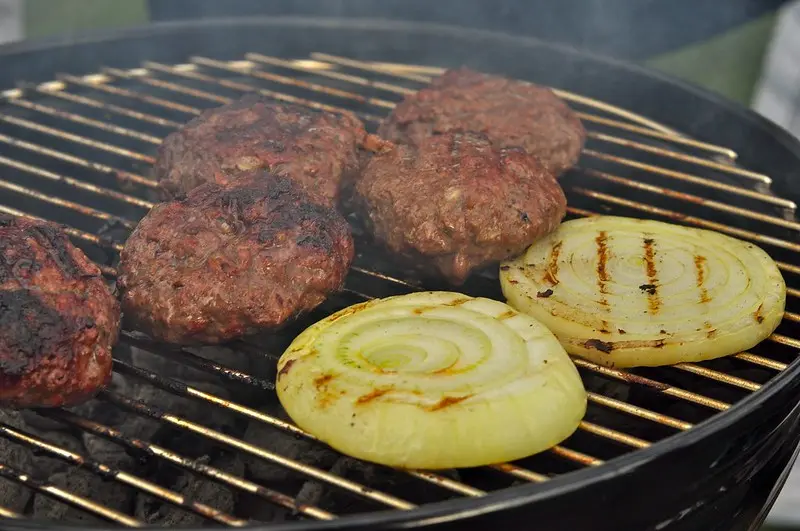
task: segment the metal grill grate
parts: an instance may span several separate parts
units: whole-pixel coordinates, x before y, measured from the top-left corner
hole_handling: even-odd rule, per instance
[[[799,323],[800,227],[794,216],[796,204],[770,193],[771,177],[739,167],[733,150],[692,139],[636,114],[579,95],[558,91],[578,112],[590,133],[580,166],[563,179],[573,217],[607,212],[658,218],[715,230],[760,244],[777,259],[789,286],[787,311],[781,328],[757,348],[722,360],[657,369],[618,371],[575,359],[589,390],[590,409],[575,436],[539,457],[452,474],[417,471],[384,471],[428,486],[438,493],[437,499],[485,496],[489,491],[524,482],[546,482],[550,477],[586,466],[600,466],[609,459],[689,429],[758,389],[795,359],[800,341],[791,336]],[[55,81],[6,91],[0,122],[0,211],[14,215],[44,218],[66,224],[69,235],[113,278],[113,263],[126,235],[152,204],[150,197],[156,185],[149,175],[154,152],[164,135],[207,108],[233,101],[245,92],[258,92],[275,99],[331,111],[352,110],[371,127],[396,101],[430,81],[439,68],[364,62],[317,53],[306,59],[288,60],[252,53],[233,61],[194,57],[187,64],[171,65],[148,62],[133,70],[107,68],[100,73],[81,76],[60,74]],[[409,500],[393,492],[391,481],[357,481],[271,450],[269,439],[258,446],[241,438],[241,433],[228,433],[110,389],[98,397],[123,412],[148,418],[283,468],[299,478],[312,479],[370,503],[370,507],[408,510],[430,499]],[[40,411],[38,415],[103,438],[262,501],[289,509],[299,518],[327,520],[341,516],[230,472],[180,454],[164,442],[154,443],[73,411]],[[248,522],[143,477],[111,466],[0,422],[0,436],[111,481],[120,483],[221,525],[242,526]],[[121,375],[253,423],[260,423],[307,440],[313,437],[277,417],[116,358],[114,370]],[[273,381],[226,367],[189,351],[165,347],[131,331],[122,332],[122,342],[210,374],[232,386],[242,386],[273,393]],[[127,526],[141,526],[143,521],[58,485],[34,479],[36,473],[0,463],[0,477],[114,523]],[[399,272],[373,271],[374,264],[365,259],[354,266],[343,297],[350,301],[420,288],[402,279]],[[236,347],[274,362],[280,352],[242,341]],[[0,518],[25,518],[23,514],[0,507]]]

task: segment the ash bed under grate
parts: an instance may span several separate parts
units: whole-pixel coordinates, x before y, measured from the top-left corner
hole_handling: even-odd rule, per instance
[[[558,91],[580,114],[590,134],[579,166],[563,177],[571,217],[607,213],[660,219],[719,231],[760,244],[778,261],[788,285],[787,313],[778,331],[751,351],[715,361],[656,369],[613,370],[575,359],[589,391],[589,410],[576,435],[551,450],[522,461],[474,469],[437,472],[397,471],[360,462],[333,452],[288,422],[274,395],[275,361],[295,333],[324,314],[361,300],[420,289],[424,280],[407,276],[376,250],[361,245],[345,291],[283,334],[214,348],[180,349],[162,346],[132,331],[124,331],[115,352],[114,381],[97,399],[68,411],[0,412],[0,517],[96,521],[102,519],[125,525],[201,525],[204,521],[238,527],[250,522],[332,518],[389,508],[407,510],[421,504],[461,497],[475,497],[526,482],[546,482],[550,477],[593,466],[685,431],[754,392],[794,361],[800,346],[800,248],[794,203],[770,193],[770,177],[738,167],[732,150],[690,139],[645,118],[603,103]],[[188,64],[170,65],[148,62],[133,70],[106,69],[93,75],[58,75],[57,81],[5,91],[0,126],[0,212],[48,219],[67,225],[70,236],[113,278],[117,254],[129,232],[152,204],[155,184],[150,175],[155,150],[164,136],[201,112],[255,91],[276,99],[329,110],[352,109],[373,129],[381,116],[405,95],[429,83],[437,68],[362,62],[318,53],[307,59],[286,60],[254,53],[232,60],[193,57]],[[500,297],[495,272],[485,270],[462,288],[467,294]],[[447,288],[428,283],[425,289]]]

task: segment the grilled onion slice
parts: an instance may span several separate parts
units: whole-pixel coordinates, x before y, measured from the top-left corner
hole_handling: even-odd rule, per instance
[[[485,465],[529,456],[559,443],[575,430],[586,410],[586,393],[576,369],[554,335],[534,319],[496,301],[449,292],[423,292],[372,301],[348,307],[309,327],[295,339],[278,362],[278,396],[287,413],[299,426],[341,452],[360,459],[396,467],[436,469]]]
[[[769,336],[782,320],[785,303],[785,283],[774,261],[762,250],[754,245],[718,233],[655,221],[609,216],[597,216],[564,222],[556,231],[534,244],[521,257],[502,263],[500,274],[502,289],[510,305],[538,319],[554,332],[568,352],[604,365],[617,367],[656,366],[718,358],[750,348]]]

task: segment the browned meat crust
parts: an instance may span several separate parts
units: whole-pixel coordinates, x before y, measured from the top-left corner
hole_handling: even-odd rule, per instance
[[[419,145],[398,145],[378,153],[373,157],[356,183],[353,203],[371,232],[393,252],[432,265],[454,284],[461,284],[473,269],[519,254],[538,238],[554,230],[565,214],[566,199],[554,176],[521,149],[495,149],[483,134],[440,134]]]
[[[0,406],[17,408],[34,407],[52,407],[73,405],[90,398],[110,380],[112,366],[111,350],[118,337],[120,313],[119,304],[108,288],[98,268],[54,225],[0,214]]]
[[[549,89],[529,83],[476,72],[466,69],[449,70],[422,90],[405,98],[393,111],[380,127],[378,133],[385,139],[402,143],[423,143],[432,134],[469,131],[484,132],[497,147],[522,147],[558,176],[578,161],[585,139],[585,131],[577,115]]]
[[[119,285],[125,321],[158,339],[177,344],[218,343],[265,330],[278,328],[292,318],[317,306],[331,293],[341,289],[354,254],[353,242],[347,222],[332,208],[313,203],[293,180],[257,171],[230,185],[206,184],[191,191],[185,199],[156,205],[140,223],[127,242],[121,256]]]
[[[367,134],[362,123],[353,115],[319,112],[297,105],[277,104],[259,96],[247,95],[236,102],[206,111],[166,138],[159,148],[155,171],[167,198],[175,198],[206,182],[225,184],[242,174],[263,168],[273,174],[290,178],[300,185],[310,194],[328,204],[335,206],[339,196],[339,187],[342,180],[347,179],[358,169],[358,147],[367,140]]]

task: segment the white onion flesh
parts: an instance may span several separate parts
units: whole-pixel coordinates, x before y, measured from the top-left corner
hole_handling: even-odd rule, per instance
[[[714,232],[655,221],[611,216],[594,216],[565,222],[554,232],[532,245],[522,256],[501,264],[500,276],[503,293],[511,306],[536,318],[553,331],[568,352],[607,366],[623,367],[664,365],[713,359],[751,348],[770,335],[783,319],[786,293],[785,283],[775,262],[758,246]]]
[[[449,292],[423,292],[371,301],[346,308],[313,325],[300,334],[280,358],[277,391],[284,408],[297,425],[346,455],[393,467],[433,469],[480,466],[522,458],[546,450],[568,437],[577,427],[586,410],[586,393],[576,368],[554,335],[536,320],[496,301]]]

